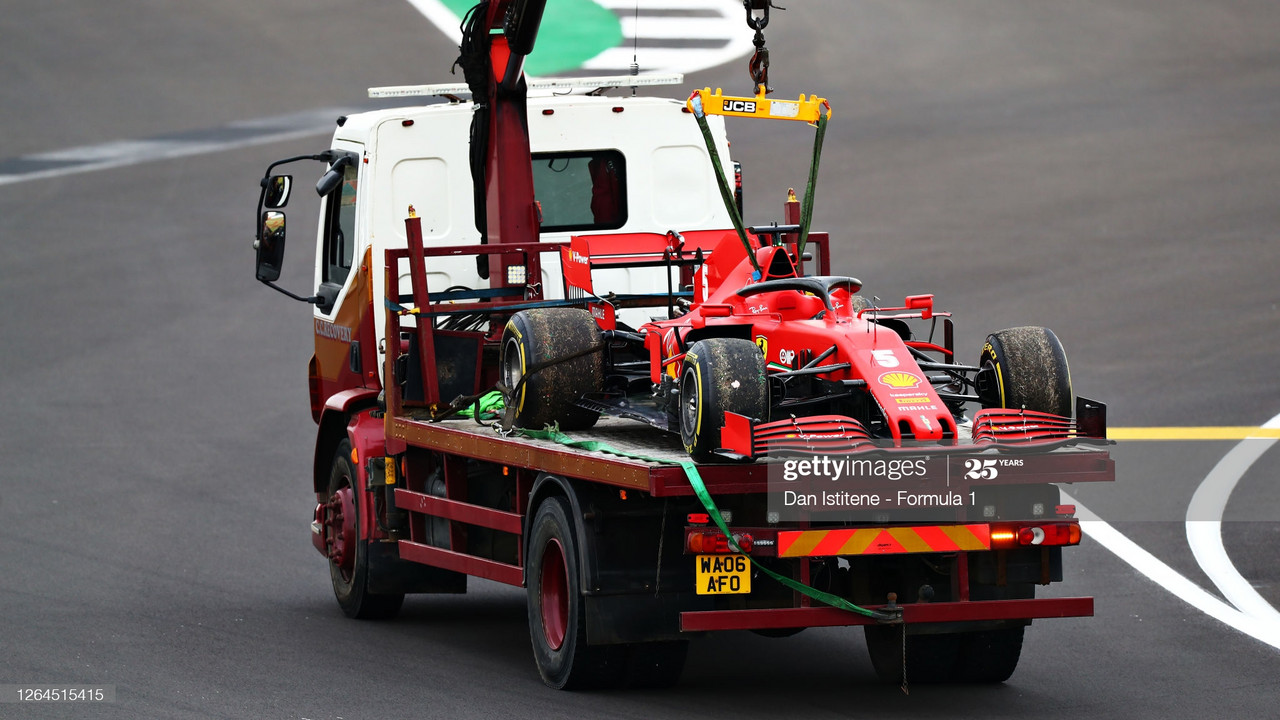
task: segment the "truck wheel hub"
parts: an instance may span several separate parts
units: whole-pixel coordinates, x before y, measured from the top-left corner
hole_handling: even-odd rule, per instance
[[[344,575],[349,577],[354,565],[354,556],[356,537],[353,495],[350,487],[343,487],[334,493],[326,505],[325,522],[325,540],[329,559],[342,570]]]

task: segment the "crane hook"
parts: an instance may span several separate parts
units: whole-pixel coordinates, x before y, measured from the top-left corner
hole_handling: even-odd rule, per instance
[[[772,91],[768,84],[769,52],[765,44],[763,29],[769,24],[769,13],[771,8],[782,10],[787,9],[774,5],[772,0],[743,0],[747,23],[749,27],[755,31],[753,42],[756,49],[749,62],[749,73],[755,86],[755,95],[760,96]]]

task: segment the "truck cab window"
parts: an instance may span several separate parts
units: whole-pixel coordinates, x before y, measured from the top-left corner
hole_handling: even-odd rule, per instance
[[[599,150],[586,152],[538,153],[532,155],[533,177],[536,197],[541,206],[543,218],[541,228],[542,232],[596,230],[608,230],[623,227],[627,218],[625,157],[618,150]]]
[[[341,187],[329,195],[326,206],[324,252],[325,259],[323,267],[322,281],[339,285],[344,284],[352,265],[354,244],[356,239],[355,226],[358,168],[356,164],[348,164],[344,170],[344,177]]]

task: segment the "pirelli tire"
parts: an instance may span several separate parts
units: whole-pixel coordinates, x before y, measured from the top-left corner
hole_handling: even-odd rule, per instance
[[[565,430],[581,430],[593,427],[600,414],[578,406],[579,399],[586,393],[600,390],[603,383],[603,357],[598,326],[587,311],[574,308],[545,308],[522,311],[512,316],[504,330],[501,348],[501,366],[504,397],[509,413],[514,413],[514,426],[537,429],[554,424]]]
[[[680,432],[685,449],[695,461],[706,462],[715,458],[715,450],[722,447],[721,434],[725,412],[733,412],[753,419],[767,420],[769,409],[768,387],[764,358],[758,346],[749,340],[734,338],[711,338],[696,342],[687,352],[683,363],[680,385]]]
[[[984,408],[1024,409],[1069,417],[1074,416],[1074,400],[1067,358],[1060,342],[1052,331],[1042,327],[1029,326],[1002,330],[988,336],[980,355],[977,388],[979,399]]]

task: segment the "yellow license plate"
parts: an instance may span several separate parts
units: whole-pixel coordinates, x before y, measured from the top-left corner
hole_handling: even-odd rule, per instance
[[[751,592],[751,565],[749,559],[742,555],[698,555],[696,559],[696,594],[745,594]]]

